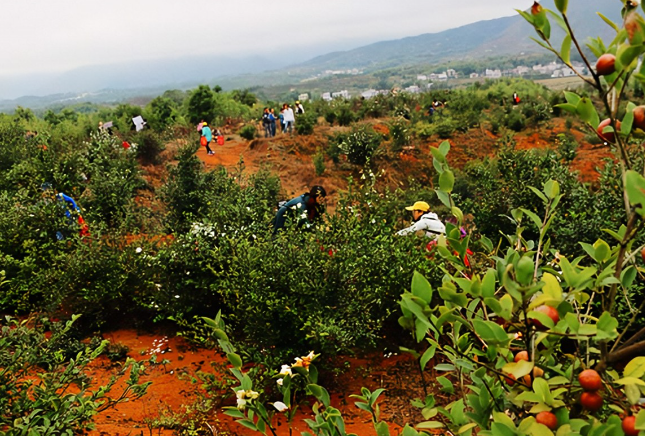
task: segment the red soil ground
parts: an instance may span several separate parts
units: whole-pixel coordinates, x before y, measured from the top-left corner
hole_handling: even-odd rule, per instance
[[[174,433],[169,429],[150,429],[146,423],[165,414],[181,421],[186,406],[194,405],[202,399],[200,383],[190,381],[198,371],[216,373],[210,362],[223,362],[222,357],[212,350],[193,349],[183,339],[170,334],[140,334],[133,330],[119,330],[104,336],[129,347],[131,357],[142,360],[156,353],[158,362],[166,358],[171,363],[153,366],[144,379],[153,381],[147,396],[135,402],[125,403],[98,415],[96,430],[90,434],[111,436],[148,434],[169,435]],[[328,159],[325,173],[319,177],[315,175],[312,157],[317,147],[326,146],[326,136],[332,133],[332,127],[318,127],[315,135],[305,137],[280,135],[271,139],[257,139],[249,142],[231,134],[223,146],[213,145],[216,154],[208,157],[203,147],[196,153],[208,169],[221,165],[233,170],[243,161],[247,175],[266,165],[280,176],[286,197],[291,197],[307,191],[311,185],[322,184],[329,191],[332,208],[337,193],[347,187],[347,175],[357,174],[357,169],[345,163],[337,165]],[[360,392],[361,385],[373,389],[384,387],[388,389],[382,397],[383,418],[397,428],[407,422],[419,422],[423,420],[409,402],[411,398],[423,398],[422,385],[411,358],[404,356],[386,358],[381,355],[373,355],[362,359],[338,359],[338,368],[345,368],[344,362],[349,362],[349,368],[330,386],[335,404],[343,410],[349,430],[361,436],[375,434],[368,417],[357,409],[348,395]],[[379,158],[378,164],[386,169],[385,184],[398,186],[412,176],[423,182],[431,183],[432,165],[429,148],[442,142],[437,139],[420,144],[414,149],[406,150],[398,155]],[[475,129],[465,134],[458,134],[451,140],[450,163],[460,169],[469,161],[495,155],[499,138],[488,131]],[[612,155],[607,147],[588,144],[583,141],[584,133],[572,128],[572,133],[580,145],[577,156],[570,167],[586,182],[594,182],[598,176],[596,167],[602,164],[602,159]],[[565,132],[564,121],[556,118],[549,125],[532,132],[516,134],[514,138],[519,149],[555,147],[556,134]],[[213,434],[228,434],[245,435],[254,433],[237,424],[218,410],[207,417],[208,424],[213,427]],[[105,383],[117,369],[105,358],[101,358],[93,368],[92,376],[96,385]],[[301,420],[310,416],[311,410],[304,406],[297,416],[294,425],[294,435],[307,428]],[[147,167],[148,179],[157,187],[165,172],[162,167]],[[174,150],[186,140],[179,140],[169,144],[164,157],[171,158]],[[277,431],[280,436],[289,434],[287,425],[281,420]]]

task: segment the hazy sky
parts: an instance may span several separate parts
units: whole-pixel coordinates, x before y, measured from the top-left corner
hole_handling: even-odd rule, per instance
[[[148,59],[205,54],[249,55],[266,53],[277,56],[291,48],[314,46],[346,50],[366,43],[436,32],[481,20],[513,15],[515,8],[527,9],[533,0],[328,0],[324,1],[298,0],[261,1],[257,0],[113,0],[102,2],[94,0],[0,0],[0,76],[68,70],[79,66]]]

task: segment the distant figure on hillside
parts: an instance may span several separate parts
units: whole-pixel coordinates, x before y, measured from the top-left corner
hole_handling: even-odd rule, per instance
[[[262,124],[265,134],[265,138],[267,138],[271,136],[270,120],[270,114],[269,109],[268,107],[264,107],[262,117]]]
[[[280,123],[281,129],[281,133],[284,133],[285,129],[284,112],[284,106],[280,111],[279,115],[278,116]]]
[[[276,123],[277,119],[273,107],[272,109],[271,107],[269,116],[270,120],[270,129],[271,137],[275,137],[276,131]]]
[[[203,118],[198,125],[197,123],[197,131],[201,137],[201,135],[204,122]]]
[[[201,136],[205,138],[206,142],[205,146],[207,151],[207,155],[213,155],[214,153],[211,149],[209,145],[212,140],[212,132],[210,128],[206,122],[203,122],[202,125]]]
[[[406,207],[406,210],[412,211],[412,214],[414,223],[409,227],[401,230],[397,232],[397,235],[403,236],[420,231],[424,231],[425,236],[430,238],[437,239],[441,234],[445,234],[445,226],[439,219],[436,213],[430,212],[430,208],[429,204],[423,201],[417,201],[412,206]]]
[[[54,199],[59,202],[67,219],[67,228],[59,230],[56,233],[57,240],[62,241],[68,236],[68,232],[78,231],[79,236],[82,237],[90,236],[89,229],[81,214],[81,211],[74,199],[61,192],[56,194],[50,183],[44,183],[41,187],[45,201],[51,201]]]
[[[512,104],[514,105],[518,105],[520,103],[520,99],[517,93],[515,92],[514,91],[512,98]]]
[[[285,128],[284,132],[292,133],[293,131],[295,120],[295,116],[293,110],[288,104],[284,104],[283,109]]]
[[[295,104],[295,114],[297,115],[301,115],[305,113],[304,107],[303,106],[300,101],[296,101]]]
[[[298,227],[310,228],[317,220],[321,218],[324,211],[324,200],[326,196],[326,191],[322,186],[316,185],[311,188],[310,192],[301,195],[287,202],[279,208],[274,220],[274,234],[284,227],[288,216],[295,220]]]

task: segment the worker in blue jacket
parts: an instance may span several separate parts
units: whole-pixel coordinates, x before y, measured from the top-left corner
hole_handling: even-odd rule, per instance
[[[322,186],[316,185],[311,188],[310,192],[301,195],[287,202],[279,208],[274,221],[274,233],[276,233],[285,226],[287,216],[291,216],[295,219],[298,226],[308,228],[318,219],[321,217],[324,210],[324,200],[326,196],[326,191]]]

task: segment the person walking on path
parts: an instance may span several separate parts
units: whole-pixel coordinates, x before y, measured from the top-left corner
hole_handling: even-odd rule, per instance
[[[280,123],[281,129],[281,133],[284,133],[285,131],[284,111],[284,106],[280,111],[279,115],[278,116]]]
[[[293,131],[295,120],[295,116],[293,110],[288,104],[284,104],[284,112],[285,132],[292,133]]]
[[[271,137],[275,137],[276,131],[276,120],[277,120],[274,109],[272,108],[271,107],[269,116],[270,118],[270,129]]]
[[[214,153],[211,149],[209,145],[212,140],[212,132],[210,128],[206,122],[203,122],[202,125],[201,136],[205,138],[206,142],[205,146],[207,151],[207,155],[214,155]]]
[[[292,216],[296,221],[298,227],[310,228],[316,221],[321,218],[324,211],[324,200],[326,196],[326,191],[322,186],[316,185],[311,188],[310,192],[301,195],[289,201],[280,207],[274,219],[274,234],[284,227],[288,216]]]
[[[264,130],[265,138],[267,138],[271,136],[270,118],[270,114],[268,106],[263,109],[262,120],[262,125]]]
[[[397,232],[397,235],[403,236],[420,231],[424,231],[424,235],[435,240],[441,235],[445,233],[445,226],[439,219],[436,213],[430,212],[430,208],[429,204],[423,201],[416,201],[413,206],[406,207],[406,210],[412,211],[413,219],[413,224],[409,227],[401,230]]]

